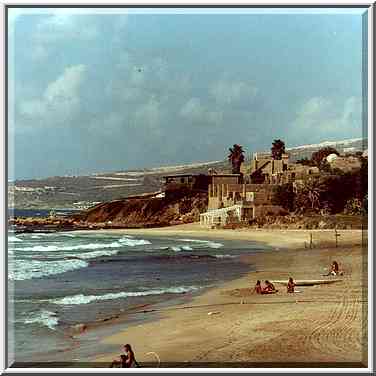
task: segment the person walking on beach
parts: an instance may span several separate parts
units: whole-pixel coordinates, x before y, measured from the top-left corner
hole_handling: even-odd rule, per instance
[[[289,280],[287,286],[287,293],[294,293],[296,284],[294,283],[296,282],[294,282],[292,277],[289,277]]]

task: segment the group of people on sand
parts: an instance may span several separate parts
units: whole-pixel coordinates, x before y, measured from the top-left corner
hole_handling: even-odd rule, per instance
[[[264,286],[261,285],[261,281],[259,280],[258,279],[254,288],[253,292],[257,294],[273,294],[278,292],[273,283],[265,279]],[[292,277],[290,277],[287,286],[287,292],[289,293],[293,293],[295,288],[295,282],[294,282]]]
[[[278,291],[275,287],[270,281],[266,280],[265,280],[264,285],[263,287],[260,280],[257,280],[256,284],[254,288],[253,293],[260,294],[273,294],[278,292]],[[345,273],[342,273],[344,272],[339,270],[339,265],[337,261],[333,261],[329,269],[329,273],[322,276],[326,276],[335,275],[333,276],[341,275],[341,276]],[[295,291],[295,288],[296,284],[291,276],[289,279],[287,285],[287,293],[291,293],[298,292],[300,291]]]

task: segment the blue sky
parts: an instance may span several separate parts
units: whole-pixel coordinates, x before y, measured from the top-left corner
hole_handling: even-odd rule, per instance
[[[288,146],[331,140],[362,137],[362,10],[273,10],[254,9],[248,12],[212,10],[147,10],[41,9],[9,9],[9,46],[9,178],[32,178],[58,175],[87,173],[224,159],[231,144],[240,143],[248,153],[269,148],[274,138],[282,138]]]

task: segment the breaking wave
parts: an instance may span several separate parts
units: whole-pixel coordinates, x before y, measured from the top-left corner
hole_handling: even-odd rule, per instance
[[[22,242],[23,240],[19,238],[18,238],[15,236],[8,236],[8,242]]]
[[[223,244],[221,243],[208,240],[187,239],[186,239],[179,239],[179,241],[194,243],[200,243],[209,247],[209,248],[213,248],[215,249],[223,247]]]
[[[26,324],[40,324],[46,326],[52,330],[56,330],[56,326],[58,325],[59,320],[55,313],[46,310],[42,310],[42,311],[35,313],[33,313],[28,317],[22,320],[22,318],[20,321]]]
[[[51,275],[59,274],[70,271],[87,267],[88,263],[82,260],[68,260],[46,261],[42,261],[32,260],[25,262],[25,260],[14,260],[13,262],[9,262],[9,268],[8,277],[10,280],[14,280],[18,281],[23,280],[27,280],[35,278],[40,278]]]
[[[92,243],[76,245],[68,246],[46,245],[47,246],[42,245],[38,245],[31,247],[24,247],[19,249],[23,251],[42,252],[68,251],[81,250],[92,250],[108,248],[117,248],[126,246],[131,247],[142,245],[147,245],[152,243],[148,240],[140,239],[122,238],[114,242],[108,243]]]
[[[95,301],[112,300],[121,298],[134,297],[153,295],[158,295],[170,293],[171,294],[180,294],[188,292],[195,291],[199,289],[199,287],[193,286],[182,286],[178,287],[174,287],[162,289],[155,289],[143,291],[135,292],[128,292],[110,293],[102,295],[86,295],[80,294],[52,300],[49,302],[59,305],[74,305],[87,304]]]
[[[68,257],[75,257],[83,260],[97,258],[103,256],[110,256],[118,254],[120,252],[117,250],[109,250],[105,251],[96,251],[78,254],[66,254],[63,256]]]

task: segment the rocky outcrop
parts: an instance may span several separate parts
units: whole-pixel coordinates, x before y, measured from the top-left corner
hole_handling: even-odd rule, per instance
[[[77,222],[89,224],[103,224],[110,227],[154,227],[167,226],[173,224],[186,223],[198,221],[200,212],[204,212],[207,207],[207,194],[203,193],[186,192],[183,194],[178,192],[175,194],[170,194],[163,198],[127,199],[113,201],[101,204],[71,217]]]

